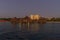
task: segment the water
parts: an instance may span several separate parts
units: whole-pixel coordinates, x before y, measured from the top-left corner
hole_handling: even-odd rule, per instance
[[[22,23],[16,24],[12,24],[9,22],[0,22],[0,40],[60,40],[60,23],[52,23],[40,24],[36,23],[26,24],[20,24]]]

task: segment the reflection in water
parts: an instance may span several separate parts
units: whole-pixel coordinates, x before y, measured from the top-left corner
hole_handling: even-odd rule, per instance
[[[16,33],[19,32],[21,32],[28,33],[26,32],[31,33],[44,33],[45,31],[45,25],[44,24],[34,23],[21,23],[17,24],[13,24],[13,27],[15,28],[13,28]]]
[[[31,24],[30,29],[31,32],[38,32],[39,30],[39,24],[33,23],[35,24]]]
[[[19,23],[19,31],[20,31],[24,32],[29,30],[29,24],[28,23],[24,24]]]
[[[57,38],[57,39],[60,38],[60,23],[46,23],[46,24],[38,24],[38,23],[24,23],[22,24],[22,23],[19,23],[19,24],[2,23],[0,24],[0,33],[5,32],[4,34],[2,34],[0,35],[0,38],[4,39],[4,38],[8,38],[9,39],[9,38],[14,38],[15,39],[16,38],[16,39],[22,39],[22,40],[25,39],[28,40],[29,39],[30,40],[31,39],[31,40],[43,40],[44,38],[45,40],[50,40],[50,39],[53,39],[53,40]],[[12,31],[14,31],[12,32]],[[4,30],[5,29],[5,30]],[[19,31],[19,32],[18,32]],[[5,33],[6,33],[6,34]],[[60,40],[60,39],[59,40]]]
[[[19,28],[18,24],[12,24],[13,28],[14,33],[15,32],[18,32]]]
[[[23,23],[24,24],[19,23],[19,31],[26,32],[35,32],[33,33],[37,32],[35,33],[39,32],[40,28],[42,29],[44,27],[40,26],[40,24],[36,23],[30,23],[32,24],[26,23],[25,24]]]

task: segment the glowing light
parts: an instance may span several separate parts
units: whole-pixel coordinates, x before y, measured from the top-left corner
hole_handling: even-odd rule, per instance
[[[30,15],[30,18],[33,20],[39,20],[40,16],[38,15]]]

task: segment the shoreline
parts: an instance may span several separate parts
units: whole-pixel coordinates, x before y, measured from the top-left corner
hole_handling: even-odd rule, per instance
[[[48,23],[60,23],[60,22],[54,21],[56,22],[45,22]]]
[[[0,22],[8,22],[5,20],[0,20]]]
[[[50,22],[47,21],[46,23],[60,23],[60,21],[48,21]],[[0,22],[7,22],[7,20],[0,20]]]

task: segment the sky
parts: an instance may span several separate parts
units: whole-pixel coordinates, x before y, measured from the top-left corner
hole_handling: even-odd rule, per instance
[[[28,16],[32,14],[37,14],[44,17],[60,17],[60,0],[0,0],[0,17],[21,17]]]

